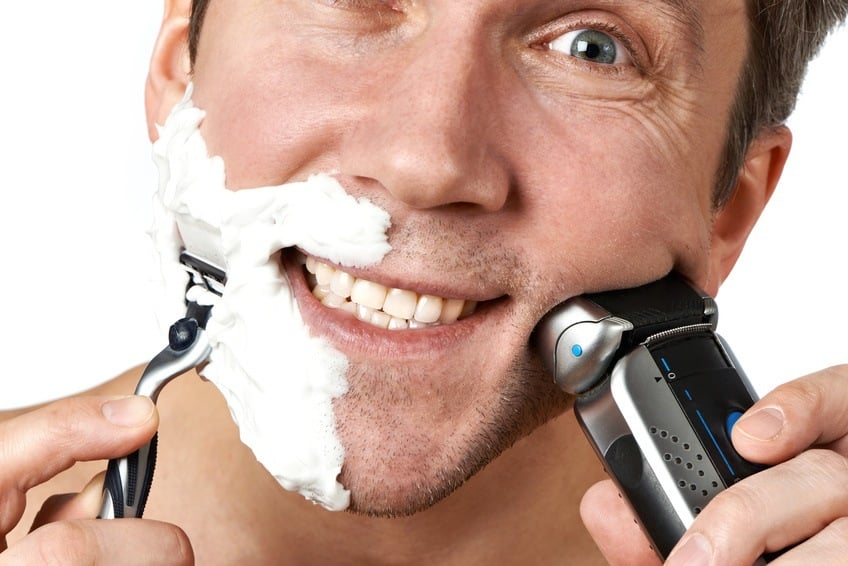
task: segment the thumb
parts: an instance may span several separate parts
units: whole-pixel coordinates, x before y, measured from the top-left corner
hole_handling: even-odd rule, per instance
[[[638,525],[634,515],[611,480],[605,480],[592,486],[586,493],[581,501],[580,512],[584,524],[606,560],[613,566],[657,566],[662,563]]]
[[[102,471],[93,477],[80,493],[74,493],[53,495],[46,500],[34,519],[31,531],[47,523],[64,520],[83,519],[89,519],[95,517],[99,512],[102,499],[103,484],[106,472]]]

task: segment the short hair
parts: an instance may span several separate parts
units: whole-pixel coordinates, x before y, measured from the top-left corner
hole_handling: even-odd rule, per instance
[[[745,155],[751,143],[762,131],[780,126],[786,121],[794,109],[809,61],[815,57],[829,32],[848,16],[848,0],[748,0],[749,33],[748,52],[737,86],[736,96],[728,120],[728,128],[722,158],[717,172],[712,203],[717,209],[724,205],[731,197],[744,162]],[[192,66],[196,58],[202,24],[210,0],[193,0],[189,30],[189,52]]]
[[[201,30],[209,2],[209,0],[192,0],[189,28],[189,35],[188,42],[190,61],[192,68],[197,56],[198,46]]]
[[[713,205],[718,208],[724,205],[732,195],[749,146],[760,132],[783,125],[794,109],[809,62],[817,55],[827,36],[848,15],[848,0],[748,0],[749,36],[748,54],[738,83],[735,101],[731,110],[723,155],[716,177]]]

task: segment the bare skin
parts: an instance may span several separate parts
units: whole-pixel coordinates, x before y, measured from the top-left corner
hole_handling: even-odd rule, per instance
[[[427,563],[462,564],[492,562],[513,554],[516,538],[533,543],[521,555],[531,564],[552,555],[579,556],[584,564],[604,563],[589,535],[580,524],[578,502],[588,487],[604,476],[601,468],[569,414],[543,427],[519,443],[465,485],[456,495],[411,518],[384,519],[325,512],[297,495],[282,491],[238,439],[238,433],[216,388],[189,373],[168,385],[158,402],[160,449],[154,485],[144,517],[179,525],[191,540],[198,564],[267,563],[367,563]],[[53,494],[77,492],[106,467],[104,461],[82,462],[29,492],[27,509],[18,527],[8,535],[11,545],[26,534],[44,500]],[[91,392],[95,395],[114,395],[132,391],[140,374],[138,368]],[[75,504],[81,516],[89,516],[99,509],[100,485],[99,481]],[[357,555],[346,541],[366,537],[372,541],[365,554]],[[557,517],[552,536],[537,526],[538,516]],[[262,527],[279,524],[281,514],[299,518],[284,529]],[[540,484],[550,496],[530,505]],[[210,468],[209,454],[227,455]],[[540,450],[538,446],[561,446],[559,451]],[[198,505],[185,505],[188,492]],[[323,529],[316,529],[306,518],[311,516]],[[534,476],[533,483],[527,483],[525,473]],[[326,528],[335,534],[327,538]],[[224,496],[237,491],[238,497]]]
[[[37,562],[46,552],[124,562],[134,545],[145,545],[144,563],[191,563],[207,563],[592,563],[601,557],[582,529],[577,509],[581,494],[602,475],[568,412],[570,400],[552,385],[528,344],[539,318],[558,302],[582,292],[637,285],[677,269],[710,293],[716,293],[777,183],[792,140],[785,127],[761,133],[747,154],[734,197],[720,212],[711,208],[711,193],[746,44],[744,3],[740,0],[690,2],[691,12],[676,13],[675,3],[602,0],[587,4],[541,0],[318,1],[212,0],[192,75],[186,57],[187,0],[168,3],[146,90],[151,137],[192,80],[197,104],[208,112],[202,128],[211,152],[224,157],[232,190],[303,179],[312,172],[335,169],[348,192],[370,198],[392,214],[391,252],[378,266],[350,273],[392,287],[483,303],[467,320],[426,330],[387,332],[325,308],[315,301],[294,261],[285,265],[306,324],[348,356],[350,390],[334,407],[346,458],[341,480],[352,491],[353,511],[380,517],[325,512],[278,488],[242,445],[214,388],[189,375],[166,388],[158,413],[121,428],[104,422],[100,397],[85,397],[7,421],[0,428],[0,446],[9,447],[11,465],[0,473],[3,533],[27,513],[0,563]],[[845,367],[825,371],[778,390],[758,404],[786,417],[780,433],[757,441],[757,418],[741,419],[734,440],[743,456],[781,465],[727,490],[691,528],[712,551],[712,564],[750,564],[761,552],[815,535],[792,552],[813,564],[844,547],[848,503],[835,486],[844,485],[847,387]],[[37,522],[46,526],[20,539],[40,502],[58,490],[78,490],[103,464],[84,464],[30,492],[26,507],[21,494],[76,461],[127,454],[152,435],[158,424],[163,444],[148,516],[161,521],[94,521],[90,493],[69,501],[52,500]],[[604,557],[614,564],[654,564],[659,562],[608,482],[591,488],[582,504],[582,517]],[[604,64],[573,56],[565,38],[585,28],[604,32],[620,54]],[[138,374],[134,371],[97,393],[129,392]],[[800,498],[804,483],[814,485],[817,499]],[[677,558],[692,559],[692,546]]]

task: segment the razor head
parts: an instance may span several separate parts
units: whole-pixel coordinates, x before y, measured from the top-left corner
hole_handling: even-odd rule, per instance
[[[223,295],[225,285],[227,279],[225,270],[220,266],[199,257],[186,250],[181,253],[179,258],[181,263],[186,269],[190,276],[190,281],[189,285],[199,285],[214,293],[219,296]]]
[[[189,286],[199,285],[221,297],[226,281],[226,258],[223,252],[223,246],[220,229],[201,219],[181,214],[176,217],[177,230],[183,245],[183,250],[180,255],[179,260],[191,276]]]
[[[533,338],[547,367],[560,387],[567,393],[582,394],[597,386],[609,373],[618,356],[651,339],[694,328],[714,330],[717,322],[717,308],[712,297],[693,286],[679,274],[673,271],[661,279],[633,288],[600,292],[572,298],[557,306],[542,319]]]
[[[544,317],[537,327],[535,335],[535,343],[547,368],[560,388],[568,394],[583,394],[601,382],[611,367],[621,343],[623,334],[633,328],[628,321],[616,317],[599,305],[583,297],[575,297],[557,306]]]

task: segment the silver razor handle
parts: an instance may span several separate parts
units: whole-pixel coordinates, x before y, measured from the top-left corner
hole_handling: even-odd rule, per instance
[[[135,389],[135,394],[148,396],[155,404],[164,386],[177,376],[205,364],[211,352],[205,329],[212,310],[212,305],[201,305],[196,302],[186,300],[187,310],[185,317],[171,325],[168,336],[168,346],[153,358],[146,367]],[[98,518],[109,519],[129,517],[140,518],[143,514],[154,475],[158,443],[158,431],[149,442],[131,454],[109,461],[104,485],[102,505]],[[222,296],[226,282],[226,272],[218,262],[213,262],[187,250],[183,250],[178,259],[189,275],[188,289],[197,285],[218,296]],[[208,253],[212,250],[202,238],[194,237],[194,246]]]
[[[144,511],[154,474],[158,441],[158,431],[149,442],[131,454],[121,458],[109,460],[104,486],[102,506],[98,518],[109,519],[129,517],[140,518]],[[205,363],[211,352],[204,327],[205,319],[186,317],[174,323],[169,330],[169,345],[153,358],[146,367],[135,390],[135,395],[147,395],[155,404],[163,387],[174,378]]]

